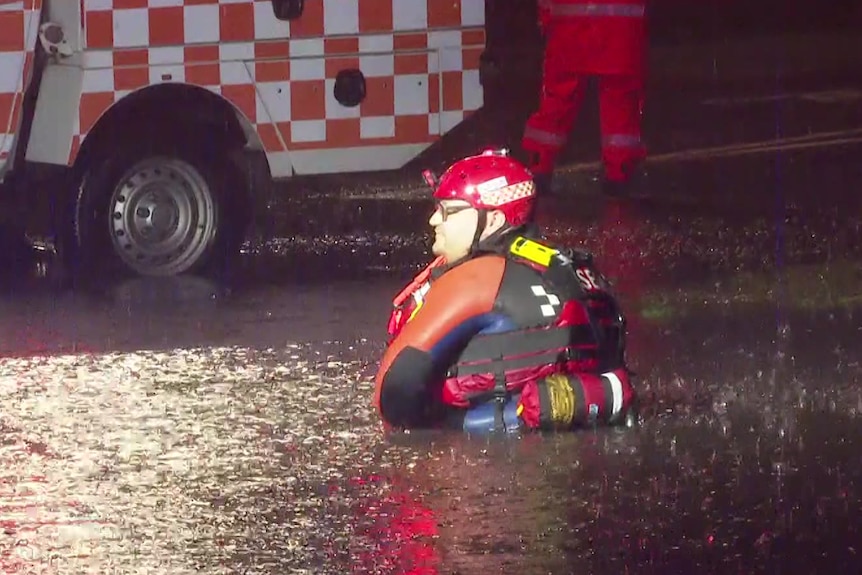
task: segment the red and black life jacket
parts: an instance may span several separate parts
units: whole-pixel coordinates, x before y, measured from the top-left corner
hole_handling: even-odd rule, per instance
[[[445,264],[445,257],[439,255],[415,277],[393,300],[393,308],[388,322],[387,329],[390,343],[417,312],[422,305],[425,296],[430,290],[433,272]]]
[[[605,278],[598,272],[591,255],[581,251],[558,249],[521,235],[494,251],[508,260],[495,304],[495,311],[510,318],[517,328],[499,333],[481,334],[471,339],[448,371],[443,386],[443,402],[454,406],[468,407],[495,397],[499,399],[521,389],[526,384],[555,373],[579,374],[586,373],[596,374],[624,367],[625,335],[625,320]]]

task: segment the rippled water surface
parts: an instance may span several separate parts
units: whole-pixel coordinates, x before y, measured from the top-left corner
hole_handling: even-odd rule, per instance
[[[564,203],[546,210],[541,220],[551,238],[590,249],[618,288],[631,323],[630,360],[643,403],[643,425],[634,431],[587,430],[574,434],[492,441],[436,432],[384,437],[370,404],[372,374],[382,351],[389,300],[425,257],[426,237],[411,231],[427,219],[427,203],[378,204],[371,216],[359,201],[339,203],[344,214],[337,222],[326,203],[302,215],[305,227],[247,256],[247,282],[229,288],[202,281],[133,281],[113,286],[93,277],[97,289],[55,290],[27,284],[2,292],[0,308],[0,566],[8,573],[284,574],[689,573],[856,573],[862,569],[862,367],[858,213],[835,201],[810,209],[769,209],[750,217],[732,201],[721,210],[678,203],[634,210],[600,209],[594,200]],[[796,186],[817,184],[804,156],[790,162]],[[831,163],[858,167],[857,154]],[[697,173],[685,190],[699,190]],[[747,178],[756,172],[734,165]]]
[[[491,441],[430,432],[385,439],[369,403],[374,362],[381,349],[379,312],[348,284],[288,291],[263,289],[216,303],[206,298],[181,313],[162,313],[128,291],[110,303],[67,302],[60,308],[18,308],[30,342],[52,341],[56,351],[23,343],[0,361],[2,560],[7,573],[525,573],[713,571],[722,572],[798,572],[794,566],[830,563],[844,572],[859,564],[860,500],[859,351],[840,342],[855,331],[855,314],[798,313],[776,332],[773,309],[758,307],[703,308],[670,318],[634,321],[633,363],[645,401],[643,426],[635,431],[593,431],[554,437],[529,436],[516,441]],[[833,335],[814,340],[810,334],[827,325]],[[338,309],[323,321],[309,310]],[[392,292],[395,282],[377,282],[375,290]],[[164,348],[167,340],[189,342],[181,348]],[[305,309],[285,305],[300,298]]]

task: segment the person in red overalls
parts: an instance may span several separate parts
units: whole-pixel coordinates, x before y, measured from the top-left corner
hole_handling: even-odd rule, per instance
[[[641,123],[644,94],[647,46],[645,0],[539,0],[539,14],[540,26],[546,38],[542,91],[538,110],[527,120],[521,147],[530,155],[528,166],[535,176],[540,195],[550,193],[551,179],[557,157],[567,140],[582,102],[588,75],[598,77],[604,175],[603,191],[610,196],[626,195],[637,167],[647,154],[641,139]]]

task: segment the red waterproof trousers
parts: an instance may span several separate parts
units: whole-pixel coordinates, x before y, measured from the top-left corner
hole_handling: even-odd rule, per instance
[[[641,138],[641,122],[644,94],[646,51],[646,29],[644,0],[540,0],[540,17],[546,36],[542,91],[538,110],[527,121],[521,145],[532,157],[530,168],[536,174],[550,174],[573,126],[582,101],[588,76],[598,76],[602,141],[602,158],[607,180],[624,181],[646,154]]]

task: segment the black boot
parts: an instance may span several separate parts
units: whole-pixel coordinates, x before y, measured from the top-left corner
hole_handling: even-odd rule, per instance
[[[640,197],[646,195],[646,174],[642,168],[634,168],[630,170],[626,170],[625,177],[620,180],[611,180],[605,177],[602,182],[602,193],[609,198],[627,198]]]
[[[632,194],[631,180],[607,180],[607,179],[602,182],[602,194],[610,198],[623,198],[630,197]]]

